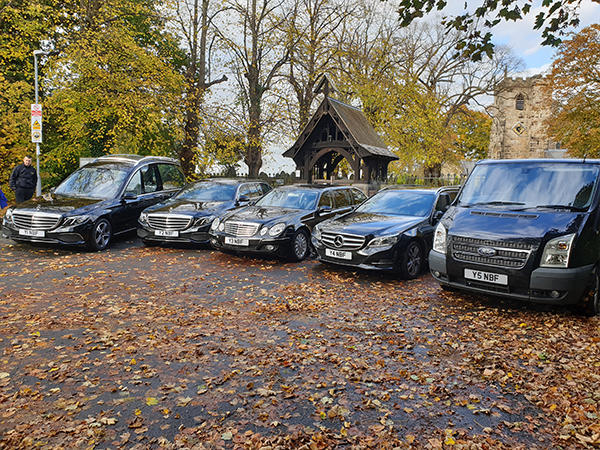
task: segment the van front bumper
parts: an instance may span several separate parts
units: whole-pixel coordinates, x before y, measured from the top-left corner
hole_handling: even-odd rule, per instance
[[[447,266],[446,255],[432,250],[429,255],[429,265],[431,274],[441,285],[457,289],[489,295],[493,295],[539,303],[566,305],[578,303],[584,293],[589,277],[594,265],[566,269],[540,268],[534,269],[528,278],[523,272],[516,277],[500,268],[495,267],[479,266],[472,264],[467,265],[453,260],[451,264],[457,264],[462,267],[471,269],[504,274],[508,275],[508,285],[504,286],[466,279],[462,276],[449,276]],[[528,283],[522,281],[528,279]],[[464,273],[464,269],[460,271]]]

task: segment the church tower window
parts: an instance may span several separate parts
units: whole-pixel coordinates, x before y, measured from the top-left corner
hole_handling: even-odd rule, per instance
[[[516,98],[516,103],[515,108],[516,106],[516,110],[524,110],[524,106],[525,98],[523,94],[518,94]]]

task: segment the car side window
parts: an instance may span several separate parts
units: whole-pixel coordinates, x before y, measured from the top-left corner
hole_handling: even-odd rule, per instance
[[[264,183],[260,183],[259,186],[261,191],[261,195],[265,195],[266,194],[271,190],[271,188],[268,184]]]
[[[141,171],[139,170],[138,169],[130,180],[125,190],[125,193],[128,194],[140,195],[142,194],[142,190]]]
[[[153,163],[151,165],[144,167],[140,170],[142,178],[142,189],[143,193],[151,193],[160,190],[156,171],[156,167]]]
[[[450,195],[450,202],[453,203],[458,194],[458,190],[454,191],[451,191],[447,193]]]
[[[357,205],[363,202],[367,197],[361,190],[353,188],[354,189],[350,189],[350,193],[354,205]]]
[[[159,164],[158,167],[159,173],[162,183],[162,188],[165,190],[180,189],[185,183],[185,178],[183,173],[179,169],[176,165],[170,164]]]
[[[333,193],[335,204],[335,208],[338,209],[348,207],[352,205],[352,203],[347,189],[338,189],[333,191]]]
[[[250,186],[250,192],[249,197],[254,199],[262,196],[263,194],[259,184],[255,183],[252,183]]]
[[[318,207],[326,206],[327,207],[333,208],[333,200],[332,196],[330,192],[325,192],[320,196]]]
[[[438,211],[445,212],[449,207],[451,203],[451,198],[449,194],[450,193],[441,193],[438,198],[436,204],[436,209],[435,207],[436,212]]]
[[[249,184],[242,184],[239,189],[238,196],[238,198],[242,196],[246,196],[249,198],[251,198],[251,185]]]

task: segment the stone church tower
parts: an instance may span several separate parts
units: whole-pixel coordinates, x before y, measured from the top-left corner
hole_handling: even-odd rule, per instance
[[[507,78],[498,85],[494,97],[493,120],[488,157],[494,159],[539,158],[563,158],[565,151],[560,149],[560,145],[545,136],[543,122],[549,113],[544,107],[542,101],[542,88],[546,81],[540,74],[529,78]]]

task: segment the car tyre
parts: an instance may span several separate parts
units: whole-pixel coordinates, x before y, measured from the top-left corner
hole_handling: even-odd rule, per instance
[[[105,249],[109,244],[112,238],[112,226],[110,222],[105,218],[101,218],[94,223],[90,242],[88,242],[88,249],[95,251],[100,251]]]
[[[291,242],[291,251],[290,260],[298,262],[304,260],[310,253],[310,247],[308,235],[304,229],[299,229],[294,235]]]
[[[400,259],[400,274],[403,278],[408,280],[417,278],[422,270],[424,261],[423,258],[423,251],[421,245],[415,241],[411,241]]]
[[[598,272],[598,266],[595,266],[591,273],[583,295],[578,305],[578,309],[581,314],[588,317],[593,317],[600,314],[600,306],[599,302],[600,292],[600,275]]]

